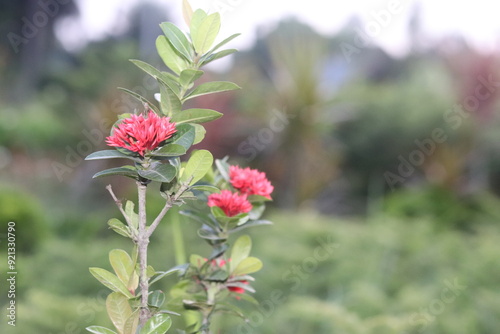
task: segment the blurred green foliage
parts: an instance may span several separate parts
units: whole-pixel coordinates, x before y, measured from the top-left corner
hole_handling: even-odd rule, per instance
[[[0,236],[1,252],[7,252],[7,227],[10,221],[15,223],[16,249],[20,254],[33,253],[48,235],[48,225],[45,211],[37,199],[31,194],[17,188],[4,186],[0,188]]]
[[[320,216],[314,213],[287,214],[276,212],[269,217],[276,225],[255,230],[253,235],[255,255],[263,259],[265,267],[256,277],[256,297],[261,303],[259,307],[240,300],[241,305],[247,310],[250,320],[247,325],[238,318],[222,317],[217,320],[223,333],[389,333],[465,333],[472,334],[493,333],[500,324],[499,285],[497,278],[500,273],[496,265],[499,249],[497,240],[500,236],[496,223],[477,225],[473,233],[446,230],[436,231],[436,220],[430,216],[403,219],[382,215],[364,221],[355,219],[334,219]],[[18,325],[15,333],[24,334],[65,332],[71,327],[74,333],[82,333],[84,327],[96,322],[105,324],[104,297],[107,292],[102,290],[86,269],[91,265],[109,266],[105,251],[124,246],[124,240],[109,231],[91,242],[60,241],[48,238],[38,253],[23,256],[19,268]],[[152,266],[165,267],[172,265],[170,226],[164,224],[159,231],[159,239],[152,243]],[[196,223],[185,222],[183,226],[188,243],[195,253],[206,245],[194,244]],[[157,287],[164,290],[176,280],[172,277]],[[2,321],[0,328],[3,333],[6,325]]]

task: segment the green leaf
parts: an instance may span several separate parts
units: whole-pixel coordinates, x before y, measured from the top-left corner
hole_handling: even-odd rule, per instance
[[[209,171],[212,166],[213,162],[213,156],[209,151],[205,150],[200,150],[193,152],[186,165],[182,175],[180,179],[181,182],[186,182],[190,180],[190,185],[192,185],[199,181]]]
[[[131,316],[126,320],[124,327],[123,334],[136,334],[137,329],[139,322],[140,311],[138,308],[137,310],[133,312]]]
[[[186,153],[186,148],[180,145],[176,144],[168,144],[155,151],[151,153],[153,155],[151,156],[168,157],[175,157],[180,156]]]
[[[215,120],[223,116],[223,114],[214,110],[208,109],[200,109],[197,108],[193,109],[188,109],[177,113],[172,117],[171,121],[178,124],[187,123],[203,123]]]
[[[156,46],[158,53],[167,67],[171,69],[175,73],[179,75],[183,70],[189,67],[188,63],[173,47],[168,41],[166,37],[162,35],[156,39]]]
[[[242,88],[234,83],[226,81],[215,81],[213,82],[209,82],[201,84],[184,97],[184,100],[186,100],[205,95],[209,94],[222,92],[240,89]]]
[[[188,88],[199,78],[205,73],[201,70],[187,69],[181,72],[179,80],[181,86]]]
[[[215,40],[219,32],[221,23],[220,14],[216,12],[205,17],[203,19],[200,23],[194,26],[191,26],[191,36],[195,50],[199,54],[203,54],[207,52],[211,47]]]
[[[173,136],[171,142],[171,144],[175,144],[179,145],[183,147],[187,150],[192,146],[195,139],[196,132],[194,124],[193,125],[189,124],[178,124],[180,125],[176,125],[176,132]]]
[[[113,331],[104,327],[98,326],[89,326],[91,327],[87,327],[86,330],[92,333],[97,334],[115,334],[117,333]]]
[[[130,201],[127,200],[125,204],[125,212],[130,221],[131,225],[136,229],[138,228],[138,215],[134,210],[135,205],[134,202]]]
[[[246,213],[241,213],[230,217],[225,214],[223,210],[218,207],[215,206],[210,208],[212,214],[221,225],[226,225],[230,224],[236,226],[244,224],[245,222],[249,220],[249,215]]]
[[[108,226],[117,233],[125,237],[131,238],[131,235],[129,231],[129,228],[119,220],[115,218],[111,218],[113,219],[108,220]]]
[[[110,263],[118,278],[128,287],[129,282],[131,277],[135,271],[134,263],[129,255],[126,251],[119,249],[112,249],[109,254],[109,259]]]
[[[189,27],[193,14],[193,10],[188,0],[183,0],[183,4],[182,8],[183,16],[185,22]]]
[[[170,87],[160,80],[159,79],[161,97],[160,100],[161,109],[164,115],[171,116],[176,113],[180,111],[182,107],[182,104],[179,98],[176,94]]]
[[[231,253],[231,261],[229,262],[230,266],[230,272],[233,272],[243,260],[249,256],[252,246],[252,242],[250,236],[246,235],[241,235],[235,242],[232,248]]]
[[[164,334],[168,331],[171,326],[172,322],[170,317],[166,314],[159,314],[155,315],[148,320],[144,325],[139,334]]]
[[[168,182],[172,181],[175,176],[177,172],[176,168],[169,164],[163,164],[159,163],[161,164],[156,164],[150,167],[150,169],[144,170],[137,170],[140,176],[149,180],[168,183]]]
[[[264,203],[262,202],[258,202],[254,203],[250,202],[252,203],[252,208],[250,212],[249,211],[249,216],[250,220],[258,220],[262,215],[265,210],[266,207]]]
[[[259,271],[262,267],[263,266],[262,262],[258,258],[252,257],[248,257],[244,259],[238,264],[238,266],[230,273],[234,276],[239,276],[248,274],[253,273]]]
[[[128,301],[129,299],[120,293],[114,292],[109,294],[106,300],[106,307],[109,317],[119,333],[123,333],[124,328],[127,320],[132,314],[132,310]]]
[[[131,62],[139,68],[156,79],[162,76],[162,72],[156,68],[152,65],[140,60],[132,59],[130,59]]]
[[[235,49],[226,49],[228,50],[223,50],[216,53],[214,53],[200,59],[200,66],[208,64],[216,60],[232,54],[237,52],[239,50]]]
[[[206,130],[202,125],[198,124],[192,124],[193,127],[194,125],[195,133],[195,137],[192,145],[200,143],[205,137],[206,133]]]
[[[162,22],[160,26],[163,32],[171,44],[186,60],[190,62],[192,57],[191,47],[189,42],[185,34],[176,26],[170,22]]]
[[[229,182],[230,178],[230,167],[228,163],[227,162],[227,157],[223,159],[216,159],[215,163],[218,171],[224,179],[225,181]]]
[[[158,114],[160,114],[160,110],[156,107],[156,105],[152,103],[145,98],[143,97],[139,94],[125,88],[119,87],[117,89],[122,91],[130,95],[136,99],[140,102],[144,104],[147,104],[149,108],[150,108],[155,112]]]
[[[223,282],[228,279],[228,274],[226,271],[222,270],[217,270],[208,277],[206,277],[206,280],[211,281],[219,282]]]
[[[193,14],[191,19],[190,26],[190,35],[192,40],[193,36],[197,35],[200,27],[203,21],[208,15],[204,10],[200,9],[196,9]]]
[[[267,202],[272,201],[272,199],[270,199],[264,196],[253,194],[255,195],[252,195],[248,196],[248,200],[252,203]]]
[[[159,70],[153,66],[143,61],[131,59],[130,61],[145,72],[150,75],[154,78],[163,82],[173,91],[178,95],[179,93],[179,84],[176,78],[169,73],[163,72]]]
[[[220,189],[214,186],[208,185],[195,185],[189,188],[192,190],[201,191],[212,193],[215,193],[220,191]]]
[[[155,290],[150,294],[148,302],[149,305],[154,307],[159,308],[164,304],[165,299],[165,295],[162,291],[158,290]]]
[[[234,228],[229,231],[229,233],[233,233],[238,232],[244,229],[257,226],[267,225],[271,225],[274,224],[270,221],[266,220],[252,220],[254,221],[249,221]]]
[[[117,175],[129,177],[135,179],[137,179],[138,172],[137,171],[134,167],[130,166],[124,166],[122,167],[107,169],[103,171],[97,173],[92,177],[95,178],[107,176],[115,176]]]
[[[138,158],[130,156],[116,150],[101,150],[103,151],[98,151],[91,154],[86,157],[85,160],[93,160],[106,159],[121,158],[130,159],[136,161],[141,161]]]
[[[153,277],[156,273],[155,269],[150,265],[148,265],[146,269],[146,274],[148,278]]]
[[[120,280],[117,276],[106,270],[105,269],[92,267],[89,270],[94,277],[98,280],[105,286],[116,292],[118,292],[124,295],[129,298],[133,297],[129,290],[127,288]]]
[[[207,54],[207,55],[211,55],[211,54],[224,45],[228,43],[235,38],[241,35],[241,33],[236,33],[226,38],[211,49]]]
[[[157,276],[152,279],[149,283],[150,286],[154,283],[165,277],[177,272],[182,275],[186,270],[188,265],[184,264],[183,265],[179,265],[167,271],[163,272],[156,272],[156,274]]]

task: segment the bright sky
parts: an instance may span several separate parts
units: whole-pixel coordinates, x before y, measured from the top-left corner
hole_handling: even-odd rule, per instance
[[[338,31],[353,15],[357,15],[364,20],[365,29],[374,29],[370,39],[395,55],[404,53],[407,40],[407,22],[412,9],[419,2],[422,10],[423,29],[429,41],[436,40],[440,37],[452,33],[461,33],[475,46],[488,51],[500,50],[500,2],[488,0],[467,0],[455,1],[433,0],[360,0],[337,1],[317,0],[294,1],[251,0],[190,0],[192,7],[222,12],[222,37],[241,31],[242,36],[232,42],[231,46],[242,49],[252,44],[257,27],[268,29],[280,18],[292,15],[311,25],[318,31],[326,34]],[[111,33],[112,28],[116,31],[116,22],[120,23],[118,31],[126,28],[126,15],[135,4],[147,2],[143,0],[78,0],[81,14],[81,23],[69,22],[61,23],[59,36],[69,48],[78,47],[78,41],[89,39],[99,39]],[[149,2],[161,4],[169,8],[169,12],[174,22],[184,28],[182,19],[181,0],[149,0]],[[377,22],[376,13],[380,14]]]

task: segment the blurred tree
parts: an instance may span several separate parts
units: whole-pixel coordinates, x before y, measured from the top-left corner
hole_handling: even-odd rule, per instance
[[[55,51],[57,42],[54,31],[54,25],[61,18],[77,12],[77,7],[74,0],[68,0],[60,3],[57,1],[47,2],[32,0],[21,0],[15,1],[3,0],[0,4],[0,34],[7,37],[0,42],[0,49],[1,61],[9,66],[2,66],[3,72],[2,78],[9,89],[3,92],[5,98],[12,101],[24,101],[35,92],[44,68],[50,55]]]

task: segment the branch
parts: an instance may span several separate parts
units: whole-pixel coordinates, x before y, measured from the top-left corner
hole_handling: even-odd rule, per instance
[[[111,185],[107,185],[106,188],[108,190],[112,197],[115,203],[118,207],[124,218],[126,222],[131,229],[133,229],[133,225],[132,225],[130,220],[123,208],[121,200],[118,199],[115,195],[112,189],[112,187]]]
[[[149,286],[147,274],[147,251],[149,242],[149,238],[146,226],[147,222],[146,213],[146,186],[137,181],[138,190],[139,218],[138,240],[139,260],[139,281],[141,293],[141,297],[140,308],[141,308],[139,322],[142,327],[151,316],[148,306]]]
[[[189,185],[192,179],[192,176],[189,180],[182,184],[175,196],[171,197],[166,201],[165,205],[161,211],[151,225],[148,227],[146,235],[149,237],[154,231],[157,227],[168,211],[173,205],[180,197],[189,187]]]

